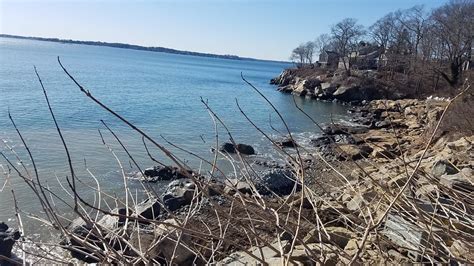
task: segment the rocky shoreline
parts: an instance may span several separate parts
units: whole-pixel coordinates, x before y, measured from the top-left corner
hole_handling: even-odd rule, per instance
[[[305,71],[305,69],[286,69],[280,75],[275,78],[271,79],[270,84],[277,85],[280,92],[293,94],[298,96],[325,101],[334,101],[358,105],[372,100],[383,99],[395,100],[404,98],[406,95],[399,93],[395,93],[391,90],[377,78],[377,72],[370,70],[352,70],[350,78],[344,70],[332,71],[316,70],[310,69]]]
[[[474,261],[472,240],[473,232],[469,227],[470,219],[464,215],[473,215],[474,181],[474,135],[453,140],[445,136],[438,137],[425,153],[426,142],[446,106],[447,101],[405,99],[401,100],[372,100],[351,109],[351,124],[331,124],[324,127],[322,136],[311,141],[321,157],[303,153],[309,178],[302,184],[298,182],[297,173],[290,163],[283,166],[268,162],[260,163],[269,169],[259,173],[255,180],[233,179],[221,182],[204,178],[191,171],[186,173],[176,168],[159,166],[145,170],[147,181],[173,180],[160,199],[150,199],[138,204],[129,212],[124,208],[115,209],[98,220],[95,226],[108,235],[102,236],[114,248],[129,256],[140,256],[135,247],[140,246],[151,261],[160,263],[203,264],[202,257],[210,257],[208,253],[197,254],[194,250],[200,250],[211,241],[194,236],[182,237],[175,228],[183,226],[182,221],[187,221],[187,229],[192,231],[211,230],[212,234],[218,234],[218,227],[210,229],[205,226],[221,223],[213,217],[217,213],[225,217],[231,210],[235,217],[244,213],[263,221],[273,219],[273,214],[249,202],[261,196],[268,208],[289,208],[287,216],[296,208],[305,222],[300,225],[299,236],[304,242],[292,245],[295,236],[292,231],[280,229],[271,224],[256,222],[255,232],[267,245],[256,247],[246,242],[247,236],[236,227],[227,229],[234,239],[223,245],[216,264],[241,263],[259,263],[262,259],[269,264],[281,262],[282,256],[274,250],[292,251],[291,259],[294,263],[311,264],[318,262],[325,264],[349,263],[358,253],[357,263],[410,263],[423,262],[426,254],[419,253],[417,246],[424,245],[450,257],[449,261],[440,258],[440,263]],[[425,217],[436,215],[442,224],[451,221],[449,217],[456,216],[456,228],[461,235],[451,235],[435,229],[432,233],[438,241],[443,240],[443,245],[430,246],[431,237],[427,236],[421,220],[412,218],[421,214]],[[96,229],[79,218],[67,226],[79,239],[88,238],[92,244],[99,246],[99,238],[93,237]],[[74,258],[91,263],[99,260],[73,237],[62,242]],[[408,181],[410,186],[402,195],[413,202],[403,201],[392,210],[387,209],[386,195],[396,195]],[[354,223],[380,219],[384,221],[374,234],[364,237],[364,227],[359,227]],[[222,151],[251,154],[255,152],[250,146],[223,144]],[[303,185],[317,194],[300,199]],[[285,141],[280,144],[283,149],[295,149],[299,143]],[[325,225],[323,236],[314,226],[319,222]],[[249,203],[245,208],[234,205],[237,199]],[[125,218],[126,214],[140,219],[134,222]],[[409,174],[415,167],[418,172],[415,179]],[[437,195],[437,203],[433,203],[433,195]],[[456,209],[463,205],[463,214]],[[347,183],[342,182],[340,176],[344,176]],[[439,203],[446,209],[439,210]],[[384,239],[381,246],[379,236]],[[156,243],[156,238],[164,240]],[[289,228],[296,226],[291,222]],[[116,239],[118,233],[123,237]],[[314,256],[324,253],[323,257]]]

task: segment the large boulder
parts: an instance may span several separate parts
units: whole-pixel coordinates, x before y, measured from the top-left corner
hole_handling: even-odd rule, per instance
[[[236,147],[239,152],[243,154],[250,155],[256,154],[255,153],[255,151],[253,147],[249,145],[243,144],[237,144],[237,147]]]
[[[192,181],[188,180],[176,180],[169,184],[167,189],[165,193],[163,194],[162,199],[165,206],[168,210],[173,211],[177,210],[184,206],[188,205],[192,202],[195,192],[196,186]]]
[[[282,72],[279,76],[274,78],[270,80],[270,84],[282,86],[286,86],[290,84],[293,80],[294,78],[294,74],[292,70],[291,69],[287,69],[283,71]]]
[[[180,170],[179,168],[170,166],[153,166],[155,167],[145,169],[144,173],[145,177],[145,180],[149,182],[155,182],[165,180],[172,180],[185,178],[189,177],[187,176],[193,173],[189,170]]]
[[[18,239],[20,238],[20,232],[11,228],[6,224],[4,222],[0,222],[0,255],[4,256],[8,258],[12,257],[12,250],[13,246]],[[1,259],[0,260],[0,265],[4,265],[5,262]]]
[[[231,143],[227,143],[227,142],[223,144],[222,144],[219,150],[222,152],[233,153],[237,153],[237,151],[242,154],[248,155],[252,155],[255,154],[255,151],[253,147],[249,145],[243,144],[239,144],[235,145]]]
[[[315,93],[315,89],[320,86],[321,81],[317,79],[298,79],[294,86],[294,90],[293,93],[300,96],[304,96],[308,94],[314,95]]]
[[[337,90],[336,86],[332,84],[327,82],[324,82],[320,84],[322,92],[325,94],[331,95]]]

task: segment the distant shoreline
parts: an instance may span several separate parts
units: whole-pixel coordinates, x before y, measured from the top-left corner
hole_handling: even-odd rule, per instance
[[[289,63],[284,61],[270,60],[251,58],[245,57],[241,57],[234,55],[221,55],[217,54],[196,52],[180,50],[162,47],[150,47],[130,44],[122,43],[113,43],[97,41],[84,41],[67,39],[51,38],[38,37],[24,36],[5,34],[0,34],[0,38],[9,38],[42,41],[61,43],[76,44],[88,45],[95,46],[101,46],[126,49],[146,51],[167,53],[174,54],[188,55],[204,57],[225,59],[236,60],[243,60],[260,61],[280,63]]]

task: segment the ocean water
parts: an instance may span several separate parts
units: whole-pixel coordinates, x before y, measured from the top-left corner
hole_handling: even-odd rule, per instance
[[[215,144],[214,123],[201,100],[205,101],[227,126],[237,142],[249,144],[255,147],[259,157],[272,159],[275,155],[268,142],[245,118],[236,106],[236,99],[249,118],[263,130],[272,136],[285,135],[284,127],[268,104],[240,78],[241,73],[253,84],[277,107],[298,139],[304,142],[318,133],[317,128],[295,108],[292,96],[279,93],[274,86],[269,85],[269,80],[290,65],[284,63],[208,58],[112,48],[0,38],[0,150],[21,169],[9,147],[13,148],[32,174],[32,164],[8,116],[10,112],[32,153],[42,181],[65,200],[70,200],[58,182],[66,186],[66,176],[69,175],[66,155],[48,110],[47,105],[33,67],[37,68],[48,94],[50,102],[71,154],[75,169],[79,177],[86,183],[92,180],[86,168],[94,174],[106,191],[120,194],[123,189],[123,181],[119,165],[114,156],[102,142],[99,131],[101,131],[107,144],[117,155],[126,173],[130,174],[137,171],[117,142],[99,121],[103,120],[115,132],[142,168],[153,166],[139,135],[82,94],[61,69],[57,61],[57,55],[73,76],[98,99],[158,141],[195,169],[205,168],[198,159],[169,145],[164,139],[210,160],[214,157],[211,149]],[[9,220],[13,224],[14,209],[11,190],[13,189],[18,200],[20,209],[27,213],[40,214],[40,209],[33,193],[14,172],[4,159],[0,157],[0,220]],[[322,123],[345,118],[346,109],[339,104],[313,101],[297,97],[296,102],[316,120]],[[151,152],[157,159],[169,162],[158,150],[148,143]],[[219,142],[228,141],[228,135],[219,124]],[[86,188],[81,192],[87,200],[93,200],[95,194]],[[35,231],[38,223],[26,218],[27,229]],[[138,183],[130,180],[131,189],[141,190]],[[58,211],[68,211],[58,204]],[[155,184],[162,188],[165,184]]]

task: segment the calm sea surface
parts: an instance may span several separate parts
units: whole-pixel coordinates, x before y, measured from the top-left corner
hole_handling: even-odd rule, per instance
[[[36,66],[49,95],[50,101],[73,158],[75,168],[80,178],[87,182],[92,180],[86,171],[86,166],[98,179],[105,190],[121,194],[123,185],[120,168],[113,155],[102,143],[98,129],[103,133],[104,138],[120,159],[127,174],[136,171],[119,145],[99,121],[104,120],[120,138],[143,169],[154,164],[148,157],[140,136],[83,95],[61,69],[56,60],[58,55],[71,74],[95,96],[108,106],[148,133],[196,169],[200,167],[200,161],[166,144],[162,137],[207,159],[212,159],[213,155],[210,150],[215,144],[213,122],[201,101],[201,96],[227,125],[237,142],[253,145],[261,158],[272,158],[274,154],[267,141],[245,119],[236,106],[236,99],[251,119],[265,131],[273,136],[278,135],[277,131],[284,133],[283,125],[265,101],[240,79],[241,72],[277,107],[299,139],[304,142],[318,132],[314,125],[295,108],[291,96],[279,93],[269,84],[269,80],[280,73],[289,64],[269,62],[229,60],[112,48],[0,38],[0,150],[19,167],[19,163],[8,147],[13,147],[32,173],[31,162],[8,117],[9,110],[35,158],[41,180],[59,195],[67,199],[66,193],[61,190],[58,180],[66,186],[67,160],[32,66]],[[6,160],[0,159],[0,220],[12,219],[14,212],[11,189],[13,188],[22,210],[41,215],[35,196],[18,176],[9,170]],[[344,118],[346,109],[337,104],[319,102],[298,98],[297,102],[316,120],[322,122]],[[168,162],[160,152],[148,145],[155,158]],[[220,142],[228,140],[226,133],[220,125]],[[93,192],[84,190],[83,196],[93,201]],[[39,226],[27,219],[27,230]],[[138,182],[131,180],[131,187],[139,189]],[[156,184],[160,188],[166,184]],[[64,209],[58,205],[59,212]]]

